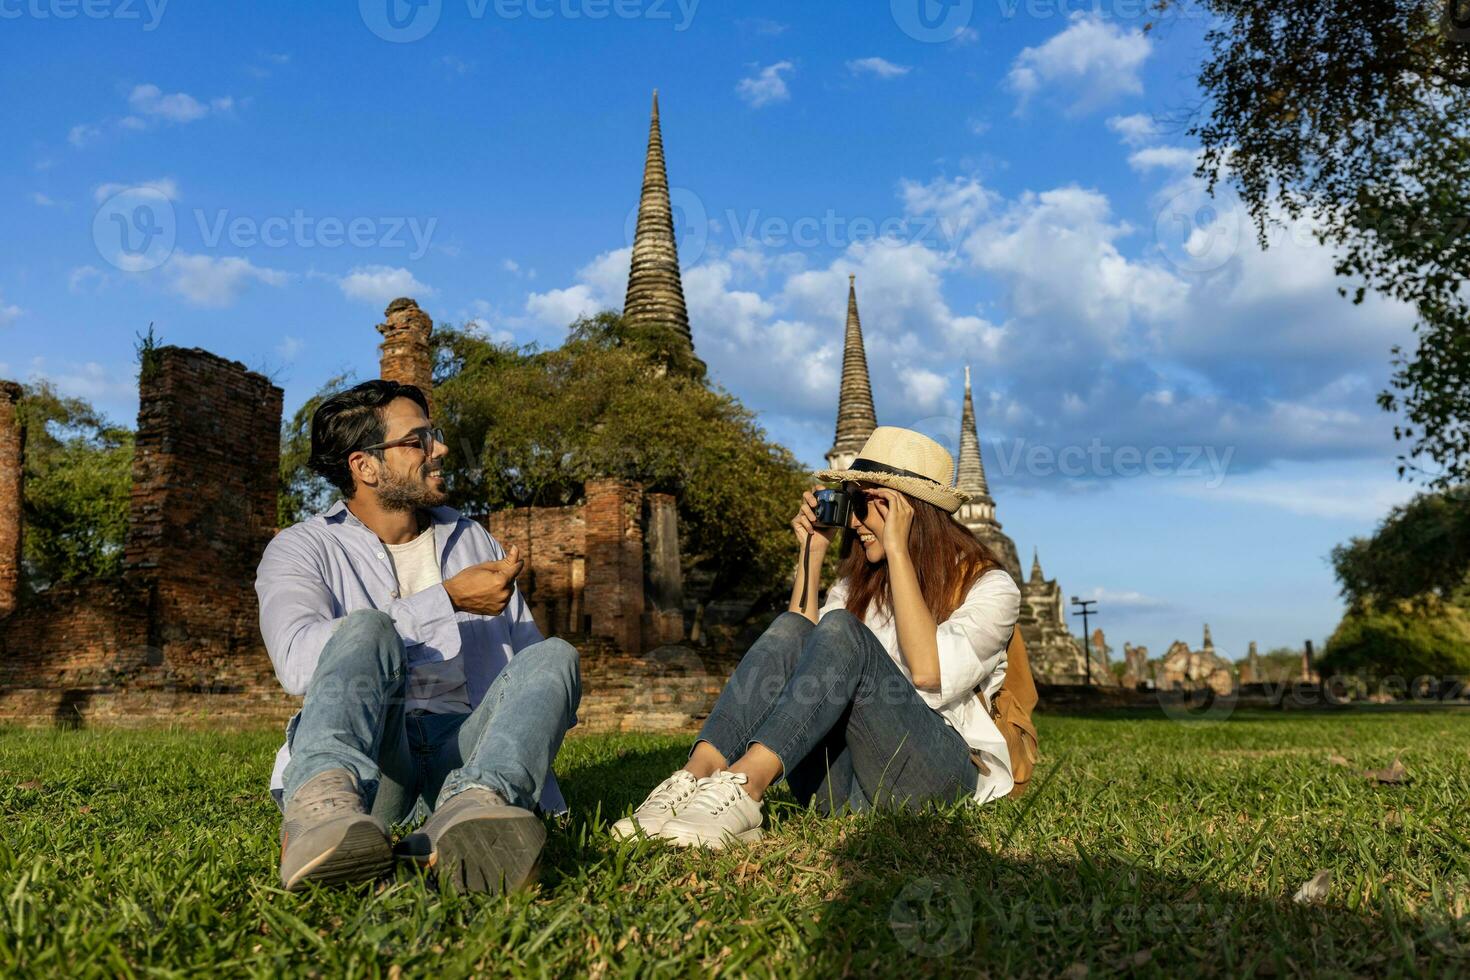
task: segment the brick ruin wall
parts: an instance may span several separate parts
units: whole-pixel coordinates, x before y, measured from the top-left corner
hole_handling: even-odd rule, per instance
[[[261,375],[202,350],[165,347],[154,352],[142,377],[129,526],[122,579],[53,586],[7,614],[4,597],[16,595],[19,578],[22,435],[14,419],[19,386],[0,384],[0,687],[0,724],[243,725],[284,722],[300,703],[277,686],[259,632],[253,580],[258,559],[275,528],[282,392]],[[659,646],[683,639],[683,612],[665,607],[681,600],[673,497],[644,493],[635,483],[589,481],[585,505],[501,512],[485,522],[496,538],[531,555],[530,573],[522,580],[544,633],[571,637],[583,654],[584,695],[579,731],[693,729],[707,714],[731,665],[703,662],[688,648]],[[645,556],[645,526],[653,526],[653,552]],[[417,307],[395,311],[415,326]],[[418,377],[400,362],[405,380]]]
[[[25,431],[16,413],[22,392],[20,386],[11,382],[0,382],[0,619],[8,615],[17,607],[20,582],[23,523],[21,511]]]
[[[258,627],[258,608],[253,588],[256,564],[276,529],[282,391],[262,376],[200,349],[159,349],[149,382],[141,388],[125,566],[125,577],[152,590],[152,638],[169,670],[207,683],[252,686],[270,681]]]

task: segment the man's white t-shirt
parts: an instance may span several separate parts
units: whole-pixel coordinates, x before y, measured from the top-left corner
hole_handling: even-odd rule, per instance
[[[407,684],[405,709],[442,713],[468,713],[471,709],[462,661],[458,656],[448,660],[427,662],[411,668]],[[433,524],[413,540],[405,544],[385,544],[392,561],[399,587],[399,598],[405,598],[442,582]]]

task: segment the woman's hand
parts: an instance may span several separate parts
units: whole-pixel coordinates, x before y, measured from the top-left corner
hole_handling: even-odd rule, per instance
[[[824,554],[840,527],[819,527],[814,524],[815,518],[814,508],[817,502],[814,491],[825,488],[820,484],[803,493],[803,503],[799,512],[790,523],[796,535],[799,548],[803,548],[811,538],[812,554]]]
[[[879,514],[883,518],[882,542],[885,553],[890,556],[897,553],[908,555],[910,533],[913,519],[913,508],[905,495],[893,489],[874,487],[865,491],[870,494],[870,505],[878,508]]]

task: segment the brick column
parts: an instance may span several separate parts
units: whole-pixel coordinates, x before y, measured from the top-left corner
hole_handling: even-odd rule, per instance
[[[619,480],[587,481],[584,512],[586,528],[586,583],[584,591],[585,612],[591,617],[592,633],[611,638],[623,653],[641,653],[641,627],[644,602],[643,538],[641,525],[642,491],[637,484]]]
[[[676,500],[672,494],[650,493],[645,496],[645,548],[647,563],[648,621],[644,636],[645,646],[651,647],[667,643],[677,643],[684,638],[683,619],[683,588]]]
[[[172,668],[191,671],[204,682],[265,666],[232,662],[239,650],[259,650],[257,603],[253,586],[256,566],[276,527],[282,391],[265,377],[204,350],[162,346],[153,353],[142,370],[125,574],[132,582],[153,586],[155,642]]]
[[[18,605],[23,539],[23,522],[22,513],[25,430],[17,416],[17,405],[22,395],[22,386],[8,381],[0,381],[0,619],[9,616]]]
[[[376,328],[385,338],[380,347],[380,378],[418,386],[430,401],[432,416],[432,364],[430,339],[432,332],[432,319],[421,310],[412,298],[400,298],[391,302],[385,312],[385,321]]]

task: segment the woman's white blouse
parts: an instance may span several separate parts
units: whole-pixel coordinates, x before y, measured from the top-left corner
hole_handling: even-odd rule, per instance
[[[1020,609],[1020,591],[1011,576],[1002,569],[993,569],[978,578],[954,613],[937,627],[936,636],[940,673],[940,691],[916,690],[920,697],[962,735],[969,746],[983,754],[991,774],[980,776],[975,795],[977,803],[1005,796],[1014,787],[1007,748],[1001,733],[973,692],[982,685],[988,703],[998,692],[1005,677],[1006,651]],[[863,620],[907,679],[913,680],[901,654],[896,626],[890,614],[879,614],[874,603],[866,610]],[[845,608],[849,589],[847,579],[839,579],[828,592],[817,618],[835,609]]]

